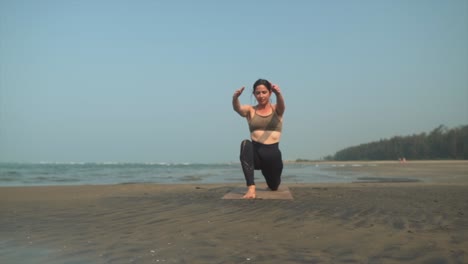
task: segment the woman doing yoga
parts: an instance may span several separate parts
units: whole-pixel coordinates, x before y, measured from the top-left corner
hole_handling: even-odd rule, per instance
[[[270,190],[276,191],[281,183],[281,175],[283,168],[281,152],[278,148],[282,130],[283,116],[285,109],[284,99],[279,86],[263,79],[258,79],[253,86],[253,93],[257,102],[255,106],[240,104],[239,97],[243,93],[245,86],[235,91],[232,102],[234,110],[241,116],[246,118],[249,126],[251,140],[243,140],[241,144],[240,155],[240,159],[246,182],[248,189],[243,198],[251,199],[256,197],[256,193],[254,177],[254,170],[261,170],[263,175]],[[276,104],[270,103],[270,98],[273,92],[276,97]]]

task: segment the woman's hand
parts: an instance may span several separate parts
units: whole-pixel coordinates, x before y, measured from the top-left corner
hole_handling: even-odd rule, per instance
[[[272,91],[275,93],[276,97],[276,111],[279,116],[283,116],[285,110],[285,106],[284,99],[279,86],[275,84],[272,84]]]
[[[236,90],[233,96],[234,98],[238,98],[242,93],[244,91],[245,87],[241,87],[240,89]]]
[[[236,90],[233,96],[232,102],[233,108],[237,113],[243,117],[246,117],[250,112],[251,106],[247,105],[241,105],[239,100],[239,96],[241,95],[244,90],[245,87],[241,87],[240,89]]]
[[[281,94],[281,91],[279,86],[275,84],[272,84],[272,90],[275,94],[275,95],[279,96],[277,95]]]

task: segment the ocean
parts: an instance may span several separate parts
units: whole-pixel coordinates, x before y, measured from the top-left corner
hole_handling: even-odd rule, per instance
[[[91,185],[114,184],[145,183],[170,184],[200,184],[223,183],[243,183],[244,179],[240,163],[208,164],[174,163],[0,163],[0,186],[36,186],[59,185]],[[287,183],[340,183],[357,181],[359,175],[350,173],[337,172],[329,168],[337,166],[363,166],[358,164],[349,165],[319,164],[304,164],[288,163],[283,166],[282,182]],[[256,182],[264,181],[261,171],[255,171]]]

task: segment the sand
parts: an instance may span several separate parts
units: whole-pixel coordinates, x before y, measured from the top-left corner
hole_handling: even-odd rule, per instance
[[[236,184],[196,185],[173,185],[137,184],[98,186],[0,187],[0,263],[235,263],[468,263],[468,164],[456,168],[434,163],[430,170],[427,163],[400,168],[395,165],[372,167],[340,167],[335,170],[358,170],[364,174],[379,177],[427,178],[434,180],[410,182],[376,182],[337,184],[286,184],[295,199],[226,200],[221,197],[240,186]]]

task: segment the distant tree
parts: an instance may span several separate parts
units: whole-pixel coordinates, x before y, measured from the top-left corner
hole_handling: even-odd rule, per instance
[[[335,153],[335,155],[327,156],[327,160],[394,160],[402,158],[415,160],[422,159],[468,159],[468,125],[458,127],[450,129],[441,124],[428,134],[424,133],[408,136],[396,136],[389,139],[382,139],[378,141],[363,144],[346,148]]]

